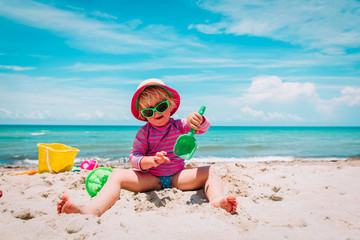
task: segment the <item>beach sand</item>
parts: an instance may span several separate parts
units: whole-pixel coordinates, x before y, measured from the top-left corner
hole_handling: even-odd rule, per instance
[[[90,171],[30,175],[10,176],[12,174],[34,169],[29,167],[25,168],[0,168],[0,188],[3,192],[0,202],[0,239],[150,239],[298,239],[360,239],[360,160],[335,161],[307,162],[303,161],[287,162],[258,162],[191,164],[193,166],[212,165],[223,180],[226,191],[236,195],[239,204],[237,213],[233,215],[209,205],[202,190],[184,192],[176,189],[170,189],[141,193],[134,193],[123,190],[119,199],[113,207],[100,217],[86,215],[62,214],[57,216],[56,205],[62,193],[67,193],[73,201],[80,204],[87,202],[90,198],[85,189],[85,180]],[[130,168],[126,165],[119,165],[112,168]]]

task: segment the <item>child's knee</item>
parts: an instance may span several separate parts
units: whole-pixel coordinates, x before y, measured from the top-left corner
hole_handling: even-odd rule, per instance
[[[207,181],[213,181],[211,180],[219,181],[221,179],[217,173],[214,167],[210,166],[209,165],[208,174]]]
[[[215,170],[212,166],[208,166],[203,169],[206,171],[206,174],[202,175],[205,177],[204,181],[205,181],[204,183],[208,181],[209,180],[214,179],[212,178],[217,178],[217,174]]]
[[[123,170],[121,169],[120,169],[113,171],[109,176],[108,181],[111,182],[121,183],[123,174],[122,172]]]
[[[218,177],[218,176],[215,169],[213,168],[215,167],[209,166],[208,173],[208,177],[210,178],[214,177]]]
[[[209,175],[215,175],[216,176],[217,175],[216,171],[213,166],[209,166]]]

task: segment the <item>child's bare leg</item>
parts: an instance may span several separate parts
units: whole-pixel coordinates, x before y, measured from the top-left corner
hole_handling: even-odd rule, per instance
[[[206,180],[205,189],[205,193],[207,196],[211,205],[215,207],[220,207],[232,214],[236,213],[237,205],[236,196],[232,195],[225,196],[222,182],[220,178],[216,175],[215,171],[211,168],[209,170],[209,176],[207,182]]]
[[[233,215],[236,211],[237,205],[236,196],[232,195],[226,196],[224,193],[223,185],[221,180],[216,174],[214,170],[210,167],[200,167],[198,168],[190,169],[186,169],[175,175],[172,180],[172,185],[177,188],[181,190],[191,190],[199,188],[205,186],[205,193],[211,205],[222,208]]]
[[[161,183],[159,179],[151,174],[137,171],[127,170],[115,170],[109,177],[107,182],[98,194],[87,204],[83,206],[76,205],[71,201],[65,193],[62,197],[62,201],[58,201],[57,208],[58,214],[65,213],[70,213],[91,214],[96,216],[100,216],[107,210],[114,205],[119,198],[121,189],[126,189],[126,190],[139,192],[152,190],[157,189],[161,189]]]

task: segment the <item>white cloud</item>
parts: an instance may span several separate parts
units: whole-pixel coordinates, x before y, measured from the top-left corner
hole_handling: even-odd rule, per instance
[[[253,118],[265,120],[266,118],[265,113],[261,110],[255,110],[247,106],[245,108],[244,106],[241,110],[242,115],[253,117]]]
[[[268,119],[271,120],[276,120],[289,121],[287,120],[294,121],[303,121],[303,119],[297,115],[295,114],[285,113],[273,112],[269,112],[268,115]]]
[[[314,83],[284,82],[277,76],[261,76],[253,79],[252,83],[246,93],[240,98],[238,100],[242,102],[249,102],[253,103],[264,102],[264,101],[277,103],[280,102],[293,102],[301,96],[313,97],[317,97],[315,86]]]
[[[194,45],[199,46],[199,44],[188,38],[182,36],[178,36],[172,28],[161,25],[150,25],[140,28],[132,21],[129,23],[117,24],[112,21],[108,22],[86,17],[83,13],[59,9],[52,6],[32,1],[18,0],[20,1],[0,1],[0,15],[20,23],[37,28],[49,30],[58,35],[67,39],[67,43],[73,47],[83,50],[115,54],[120,54],[136,52],[141,52],[145,53],[167,49],[167,50],[186,45]],[[98,15],[106,16],[103,13],[97,12]]]
[[[95,11],[90,13],[91,14],[95,16],[104,18],[109,19],[114,19],[114,20],[118,18],[116,17],[106,13],[101,12],[98,10]]]
[[[3,118],[13,118],[15,117],[12,111],[9,110],[4,108],[0,108],[0,116]]]
[[[280,57],[276,59],[268,59],[259,57],[251,58],[244,58],[244,56],[236,54],[223,54],[220,56],[214,56],[194,51],[190,53],[177,55],[175,54],[167,57],[155,58],[149,60],[132,62],[131,61],[120,64],[93,63],[79,62],[69,66],[63,67],[75,71],[84,71],[88,72],[103,71],[115,71],[126,70],[131,71],[164,69],[199,69],[202,71],[212,69],[230,68],[237,69],[242,68],[267,69],[288,68],[292,70],[305,67],[330,66],[336,66],[357,67],[353,64],[360,58],[360,54],[353,54],[345,56],[331,56],[314,53],[288,55],[284,58]],[[311,78],[319,78],[319,76],[314,76]]]
[[[19,71],[32,70],[36,68],[32,67],[24,67],[12,65],[0,65],[0,69],[7,69],[15,71]]]
[[[279,40],[295,44],[299,44],[309,48],[321,49],[328,54],[339,54],[344,53],[344,49],[360,46],[360,2],[353,0],[331,1],[306,1],[300,0],[288,1],[278,0],[268,1],[264,0],[256,1],[248,1],[226,0],[219,1],[209,0],[199,1],[199,6],[216,13],[220,13],[224,16],[222,21],[216,23],[196,24],[189,25],[190,29],[195,28],[201,32],[209,34],[224,34],[245,35],[267,37],[275,40]]]
[[[49,116],[50,116],[50,112],[48,111],[42,111],[38,110],[34,111],[20,113],[19,111],[12,111],[5,108],[0,108],[0,119],[32,119],[39,120],[44,119]]]
[[[342,103],[350,106],[359,105],[360,105],[360,88],[357,88],[348,86],[341,90],[341,92],[342,96],[331,100],[335,103]]]
[[[360,88],[350,86],[344,87],[341,91],[341,96],[331,98],[321,97],[317,94],[315,84],[308,82],[303,83],[297,82],[284,82],[277,76],[260,76],[253,79],[252,83],[242,96],[238,98],[234,101],[234,105],[240,106],[249,105],[241,109],[241,117],[251,117],[258,120],[268,121],[272,120],[285,121],[303,121],[303,118],[298,116],[299,115],[283,112],[281,110],[292,108],[299,114],[299,113],[304,116],[315,117],[314,114],[321,114],[318,116],[328,120],[337,118],[336,113],[337,113],[346,106],[352,107],[360,105]],[[262,110],[255,110],[254,107],[259,107],[265,109],[277,110],[265,112]]]
[[[26,113],[22,116],[26,119],[30,119],[39,120],[45,119],[45,114],[39,111],[33,111],[35,112]]]
[[[88,113],[84,112],[79,112],[81,113],[76,113],[74,117],[74,119],[79,120],[89,120],[93,118],[93,114]]]
[[[322,115],[327,118],[331,118],[334,117],[335,103],[330,100],[318,99],[315,105],[315,109]]]
[[[127,89],[130,84],[135,84],[129,79],[118,77],[109,77],[109,79],[102,77],[96,77],[83,79],[79,78],[62,78],[38,76],[28,76],[24,74],[13,73],[11,74],[0,73],[0,119],[10,121],[13,119],[20,120],[47,120],[50,122],[54,120],[99,120],[100,122],[106,120],[121,120],[118,113],[131,113],[128,109],[129,104],[128,100],[131,95]],[[87,83],[82,86],[82,82]]]
[[[251,120],[272,121],[297,121],[295,122],[303,121],[303,119],[295,114],[284,113],[274,112],[265,112],[262,110],[255,110],[248,106],[244,106],[246,107],[241,108],[240,115],[239,117],[243,120]]]
[[[190,24],[188,27],[188,29],[196,29],[201,32],[207,34],[221,34],[224,33],[220,30],[223,28],[219,26],[219,24],[208,25],[202,24]]]
[[[124,64],[105,64],[83,63],[76,63],[73,65],[65,67],[65,68],[74,71],[94,72],[98,71],[112,71],[125,70],[136,71],[140,69],[142,70],[146,70],[163,69],[169,67],[169,63],[163,62],[165,63],[160,63],[154,60],[155,61],[147,62],[126,63]],[[182,66],[177,66],[174,64],[170,63],[172,68],[182,68]]]
[[[5,108],[0,108],[0,119],[17,119],[22,120],[26,119],[31,120],[45,120],[43,119],[56,120],[100,120],[98,119],[107,120],[119,120],[120,118],[112,113],[106,114],[98,110],[93,112],[89,112],[85,111],[81,112],[74,111],[74,109],[65,110],[61,109],[58,113],[53,113],[48,110],[41,110],[29,111],[23,110],[23,112],[15,111],[11,111]],[[124,115],[123,119],[129,118]]]
[[[94,113],[94,117],[95,116],[98,118],[103,118],[104,117],[104,113],[103,113],[100,111],[96,110]]]
[[[97,110],[93,111],[89,110],[85,110],[85,111],[76,112],[74,113],[70,116],[64,117],[64,118],[72,120],[82,120],[86,121],[93,120],[118,120],[122,119],[117,115],[112,114],[114,113],[107,112],[105,113],[101,111]]]
[[[90,71],[88,72],[95,71],[103,71],[122,70],[132,70],[133,68],[131,65],[127,64],[101,64],[83,63],[77,63],[73,65],[65,68],[75,71],[86,71],[84,72]]]

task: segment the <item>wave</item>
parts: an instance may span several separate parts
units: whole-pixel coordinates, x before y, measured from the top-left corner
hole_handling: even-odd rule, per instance
[[[210,157],[204,157],[194,158],[190,161],[199,162],[261,162],[280,161],[302,161],[300,160],[307,161],[343,161],[349,158],[329,157],[305,157],[283,156],[261,156],[259,157],[248,157],[238,158],[232,157],[232,158]]]
[[[93,157],[87,157],[75,158],[74,163],[75,165],[79,165],[80,164],[84,161],[93,160],[97,160],[100,165],[102,164],[106,165],[107,164],[120,164],[127,163],[129,162],[129,158],[123,157],[118,158],[106,157],[102,157],[97,156]]]
[[[30,135],[35,136],[41,135],[45,135],[45,132],[32,132],[34,133],[30,133]]]
[[[243,147],[246,149],[254,150],[263,149],[270,148],[270,146],[260,145],[256,144],[254,145],[250,145]]]
[[[25,160],[20,160],[6,161],[4,162],[0,161],[0,166],[9,166],[13,167],[20,166],[38,166],[38,160],[32,159],[23,159]]]
[[[344,161],[350,158],[330,157],[305,157],[283,156],[270,156],[248,157],[239,158],[237,157],[228,157],[230,158],[209,156],[207,157],[199,157],[193,158],[189,161],[185,161],[185,163],[195,162],[204,163],[210,163],[215,162],[213,163],[236,162],[262,162],[279,161],[283,162],[300,161]],[[109,157],[103,157],[95,156],[93,157],[87,157],[75,158],[74,163],[76,166],[80,165],[83,161],[88,160],[97,160],[100,165],[105,165],[128,164],[130,159],[126,157],[115,158]],[[4,162],[0,162],[0,166],[38,166],[38,159],[25,159],[23,160],[19,160]]]
[[[198,149],[200,151],[213,151],[224,150],[231,149],[234,147],[232,146],[216,145],[208,145],[206,146],[198,146],[197,150]]]

